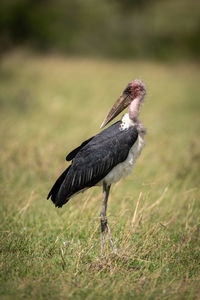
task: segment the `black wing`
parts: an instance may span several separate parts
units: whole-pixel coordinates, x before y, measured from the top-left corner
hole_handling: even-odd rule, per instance
[[[95,185],[99,182],[118,164],[124,161],[127,157],[130,149],[138,138],[138,132],[136,127],[132,126],[126,130],[120,130],[121,121],[118,121],[89,140],[88,140],[79,147],[72,151],[66,158],[73,158],[72,163],[66,171],[66,174],[63,173],[56,182],[58,182],[56,190],[54,186],[47,197],[50,197],[56,206],[60,207],[68,201],[72,195],[84,189]],[[55,193],[51,193],[54,188]]]
[[[80,146],[76,148],[67,155],[66,158],[67,161],[71,161],[81,149],[82,148],[94,138],[92,137],[82,143]]]

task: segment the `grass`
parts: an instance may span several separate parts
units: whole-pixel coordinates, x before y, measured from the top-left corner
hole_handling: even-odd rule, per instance
[[[1,145],[0,164],[1,233],[0,254],[1,276],[1,299],[172,299],[200,299],[200,212],[199,194],[200,151],[199,85],[200,75],[199,66],[190,63],[164,64],[147,61],[117,61],[68,58],[52,56],[37,56],[22,52],[7,54],[2,63],[0,70],[0,112],[1,128],[0,135]],[[100,239],[99,214],[101,207],[101,189],[94,188],[74,198],[61,209],[55,209],[51,202],[45,200],[48,192],[55,179],[66,166],[65,155],[84,140],[97,132],[101,123],[111,106],[127,83],[137,77],[142,78],[147,85],[148,93],[141,114],[142,121],[148,129],[147,144],[131,176],[112,187],[108,208],[108,220],[118,248],[118,255],[113,253],[107,242],[105,258],[100,257]]]

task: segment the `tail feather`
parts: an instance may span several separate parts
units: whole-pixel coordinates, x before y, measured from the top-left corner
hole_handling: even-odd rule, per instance
[[[51,197],[52,202],[56,205],[57,200],[57,196],[61,186],[71,166],[69,166],[59,177],[56,181],[52,188],[51,189],[47,197],[48,200]]]

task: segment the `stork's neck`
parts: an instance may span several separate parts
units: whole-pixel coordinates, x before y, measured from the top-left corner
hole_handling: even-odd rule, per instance
[[[139,113],[141,105],[142,102],[144,97],[142,96],[138,96],[132,101],[129,107],[129,118],[133,121],[137,128],[139,132],[144,133],[146,133],[146,131],[144,127],[139,119]]]

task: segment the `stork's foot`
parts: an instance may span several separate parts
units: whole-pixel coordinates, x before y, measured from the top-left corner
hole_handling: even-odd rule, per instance
[[[117,248],[113,241],[112,235],[109,227],[107,223],[107,230],[110,242],[111,245],[114,250],[114,253],[117,254]]]
[[[102,215],[101,216],[101,230],[102,234],[101,247],[101,252],[102,256],[104,254],[104,250],[105,238],[106,233],[108,233],[109,239],[111,245],[114,250],[115,255],[117,252],[117,248],[114,244],[111,232],[107,222],[107,217]]]

